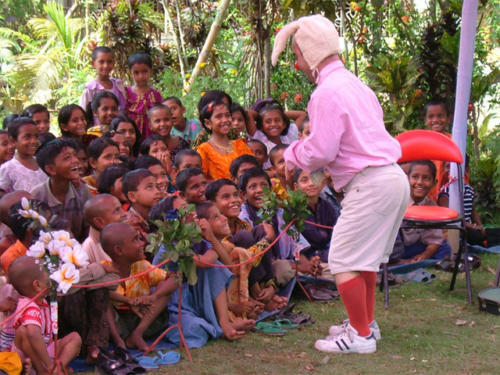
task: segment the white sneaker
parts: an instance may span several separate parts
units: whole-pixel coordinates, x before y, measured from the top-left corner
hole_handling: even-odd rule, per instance
[[[341,325],[334,325],[329,328],[329,336],[326,337],[326,339],[330,339],[340,334],[345,331],[346,328],[349,324],[349,319],[345,319]],[[369,327],[374,336],[377,341],[381,339],[381,336],[380,329],[376,320],[374,320],[370,323]]]
[[[321,351],[331,353],[355,353],[366,354],[376,352],[376,341],[373,332],[367,337],[363,337],[359,336],[356,330],[349,324],[348,324],[342,333],[330,339],[317,340],[315,343],[315,348]]]

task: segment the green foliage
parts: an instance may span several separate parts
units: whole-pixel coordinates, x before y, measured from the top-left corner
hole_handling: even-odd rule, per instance
[[[152,223],[158,228],[155,232],[148,235],[149,244],[146,248],[146,251],[156,254],[162,246],[165,247],[166,251],[162,260],[169,259],[173,262],[176,262],[179,268],[180,276],[179,282],[182,282],[182,277],[185,277],[190,285],[196,284],[197,280],[196,266],[193,259],[195,253],[192,249],[192,245],[202,240],[200,227],[192,220],[194,209],[194,205],[189,205],[188,207],[179,209],[176,217],[167,218],[164,220],[156,220]]]
[[[297,239],[299,234],[305,230],[304,221],[312,214],[308,208],[307,197],[301,190],[288,191],[286,197],[279,197],[276,193],[267,188],[264,192],[263,200],[264,200],[258,213],[264,222],[271,222],[278,209],[283,209],[283,218],[286,225],[293,220],[294,222],[293,226],[288,229],[287,233]]]
[[[494,130],[486,134],[480,141],[480,158],[471,158],[471,173],[470,177],[471,185],[475,190],[477,197],[475,201],[475,207],[481,215],[483,223],[490,223],[494,222],[499,223],[499,218],[498,213],[500,210],[500,128],[498,125]]]
[[[418,88],[417,81],[421,73],[418,70],[416,62],[408,57],[389,54],[390,55],[380,55],[373,62],[373,64],[367,67],[365,72],[366,76],[369,81],[372,88],[379,93],[385,93],[385,95],[378,95],[384,110],[384,118],[386,125],[391,132],[398,133],[406,129],[416,128],[420,122],[420,110],[424,102],[422,94],[422,90]]]

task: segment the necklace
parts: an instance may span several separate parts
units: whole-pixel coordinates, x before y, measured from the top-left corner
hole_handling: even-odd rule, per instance
[[[229,143],[229,145],[225,146],[218,144],[212,139],[210,139],[209,142],[210,144],[219,150],[225,153],[229,153],[228,154],[233,152],[233,147],[232,143]]]

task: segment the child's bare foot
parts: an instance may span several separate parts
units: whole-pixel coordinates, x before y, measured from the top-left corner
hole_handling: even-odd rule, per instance
[[[32,369],[32,363],[30,358],[26,357],[23,363],[23,372],[21,373],[28,375],[31,373]]]
[[[247,332],[254,328],[256,323],[255,320],[248,319],[246,320],[240,320],[236,321],[231,325],[235,328],[233,329],[245,331]]]
[[[272,311],[278,309],[280,309],[287,305],[287,301],[288,301],[286,297],[281,297],[276,295],[266,304],[265,309],[267,311]]]
[[[147,343],[144,340],[142,336],[138,334],[134,331],[129,335],[125,341],[126,346],[129,348],[134,349],[138,349],[142,351],[146,351],[148,347]]]
[[[226,324],[221,324],[221,326],[223,333],[223,337],[230,341],[232,341],[240,339],[245,335],[245,331],[243,330],[237,330],[232,324],[228,323]]]
[[[86,364],[92,365],[97,363],[97,360],[100,352],[98,347],[96,346],[89,346],[87,349],[87,355],[85,359]]]

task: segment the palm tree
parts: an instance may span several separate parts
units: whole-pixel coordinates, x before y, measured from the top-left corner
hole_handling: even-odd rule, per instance
[[[55,2],[49,2],[43,6],[47,18],[32,18],[26,23],[33,35],[13,34],[11,29],[10,36],[21,38],[22,52],[14,57],[11,64],[6,66],[4,72],[7,83],[11,88],[10,95],[14,87],[14,95],[20,97],[17,91],[21,91],[27,98],[28,102],[47,104],[53,100],[57,89],[61,88],[62,84],[70,79],[71,73],[84,67],[84,62],[81,58],[86,39],[83,35],[85,24],[83,18],[70,18],[70,16],[75,7],[70,8],[66,14],[61,5]],[[9,30],[3,28],[3,35],[9,35]]]

